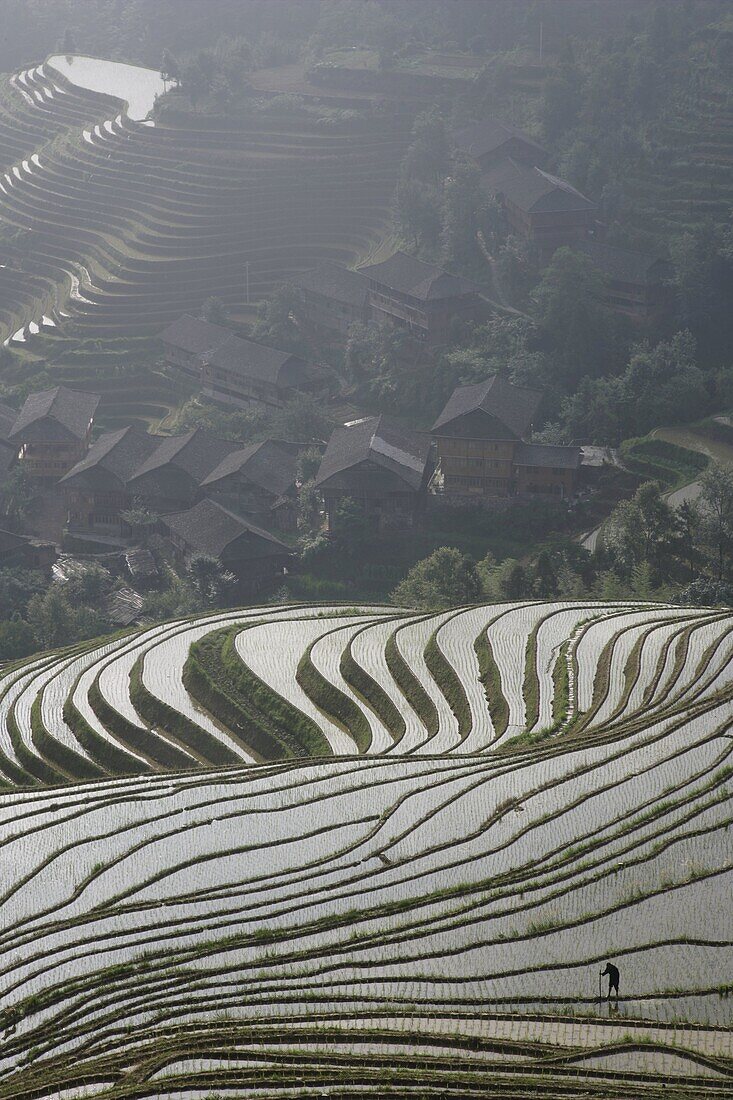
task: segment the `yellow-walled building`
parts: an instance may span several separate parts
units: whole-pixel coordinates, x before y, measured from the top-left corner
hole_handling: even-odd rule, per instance
[[[436,442],[438,483],[442,485],[444,492],[456,495],[489,497],[540,496],[568,499],[577,491],[580,448],[534,444],[526,442],[541,398],[540,392],[513,385],[499,375],[477,384],[457,387],[432,428],[432,435]]]

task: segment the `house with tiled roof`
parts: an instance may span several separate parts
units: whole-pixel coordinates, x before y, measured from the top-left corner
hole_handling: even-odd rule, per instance
[[[189,509],[163,516],[161,524],[180,564],[187,565],[196,554],[203,554],[217,558],[225,569],[229,570],[238,581],[239,594],[250,596],[270,587],[284,574],[291,557],[290,547],[281,540],[215,501],[204,499]]]
[[[585,239],[594,231],[597,212],[596,205],[568,182],[539,168],[508,159],[481,174],[482,185],[500,204],[511,232],[525,239],[535,245],[542,259],[548,259],[556,249]]]
[[[231,330],[188,314],[184,314],[160,333],[158,338],[162,344],[166,363],[177,372],[198,384],[201,371],[201,356],[226,340],[231,334]]]
[[[86,454],[91,437],[94,416],[100,400],[100,395],[59,386],[29,395],[10,428],[6,439],[17,448],[18,460],[30,477],[50,480],[59,478]]]
[[[295,531],[297,524],[297,469],[299,456],[309,445],[270,439],[247,445],[231,452],[201,482],[198,496],[210,498],[266,527],[273,527],[283,531]]]
[[[0,568],[20,568],[36,570],[44,572],[49,571],[57,557],[56,549],[54,544],[34,537],[23,535],[4,529],[0,529]]]
[[[453,275],[437,266],[420,260],[402,251],[397,251],[385,261],[358,268],[359,273],[367,278],[369,290],[368,306],[370,319],[381,325],[389,324],[406,329],[412,337],[428,343],[444,343],[449,337],[451,325],[456,320],[477,322],[486,319],[489,307],[478,285],[460,276]]]
[[[67,517],[67,527],[73,535],[88,536],[100,535],[125,538],[130,531],[121,514],[133,506],[134,496],[128,486],[130,479],[162,442],[163,437],[154,436],[134,426],[127,427],[103,434],[93,443],[85,457],[61,478],[60,487],[64,495]]]
[[[378,529],[398,528],[413,524],[422,510],[426,489],[433,471],[430,438],[427,434],[405,429],[382,414],[338,427],[333,432],[325,450],[315,482],[323,498],[330,531],[336,529],[338,506],[346,499],[353,500]]]
[[[159,438],[155,447],[131,474],[126,483],[128,493],[146,504],[152,511],[160,513],[179,510],[192,504],[202,482],[219,464],[225,456],[238,449],[241,445],[234,441],[220,439],[200,428],[194,428],[181,435]]]
[[[356,323],[366,323],[369,319],[369,282],[367,276],[358,271],[353,271],[332,261],[324,261],[317,267],[301,273],[292,280],[298,304],[298,322],[325,335],[335,335],[343,338],[348,335],[350,327]]]
[[[532,424],[542,397],[539,391],[515,386],[499,375],[492,375],[482,383],[456,387],[431,430],[436,443],[438,464],[435,485],[448,495],[504,498],[519,495],[540,495],[566,499],[576,493],[580,460],[580,448],[537,445],[529,442]]]
[[[202,394],[208,399],[224,405],[244,408],[270,410],[279,408],[298,391],[308,390],[316,379],[317,374],[306,361],[290,352],[276,349],[230,334],[225,340],[201,355],[200,362]]]
[[[605,242],[589,238],[575,243],[573,249],[588,257],[604,278],[604,303],[614,310],[638,321],[646,321],[659,316],[669,301],[671,280],[673,272],[672,264],[658,255],[642,253],[614,246]]]
[[[455,131],[452,136],[455,147],[462,153],[476,162],[482,170],[488,170],[508,158],[532,166],[545,167],[549,156],[547,150],[524,132],[491,116],[487,116]]]

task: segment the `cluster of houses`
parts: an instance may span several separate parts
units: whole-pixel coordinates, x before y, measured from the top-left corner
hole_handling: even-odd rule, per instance
[[[227,327],[185,314],[159,334],[167,364],[183,379],[189,382],[208,400],[230,407],[272,409],[281,408],[296,392],[317,394],[323,390],[323,374],[318,367],[287,351],[280,351],[242,337]]]
[[[366,417],[337,427],[325,445],[272,439],[250,444],[221,439],[198,427],[178,435],[153,435],[133,425],[92,437],[99,396],[59,387],[29,396],[20,411],[0,408],[0,456],[8,469],[15,461],[40,489],[63,497],[65,536],[76,547],[96,552],[134,543],[141,525],[152,525],[167,540],[176,560],[183,565],[198,553],[216,556],[239,580],[241,594],[255,594],[286,572],[297,527],[300,455],[306,450],[321,457],[314,484],[322,499],[325,530],[337,533],[341,505],[347,498],[359,505],[375,530],[400,531],[417,523],[435,493],[464,500],[538,496],[567,500],[576,492],[581,461],[580,448],[540,446],[527,441],[541,395],[493,376],[481,384],[457,387],[429,433],[406,429],[387,416]],[[26,538],[24,564],[32,547]],[[49,545],[34,541],[36,552]]]
[[[135,541],[138,523],[153,523],[181,564],[200,552],[215,556],[239,578],[242,593],[254,594],[288,569],[298,519],[300,455],[315,446],[321,457],[314,484],[322,502],[324,530],[337,533],[345,499],[359,505],[375,530],[400,531],[415,525],[432,501],[570,500],[578,493],[582,459],[581,448],[531,443],[531,434],[541,395],[494,374],[481,382],[456,388],[429,432],[412,431],[385,415],[363,417],[337,427],[327,442],[271,440],[252,444],[220,439],[199,428],[174,436],[153,435],[132,425],[93,437],[99,395],[59,387],[29,396],[19,411],[0,405],[0,476],[16,463],[38,484],[62,496],[66,534],[76,547],[125,546]],[[661,260],[607,245],[595,205],[571,185],[546,171],[548,152],[522,132],[490,118],[456,132],[455,147],[478,164],[485,188],[497,198],[511,230],[531,243],[544,261],[566,244],[587,255],[605,274],[609,305],[642,321],[660,307],[669,267]],[[426,352],[449,339],[455,321],[482,322],[493,308],[478,285],[398,250],[386,260],[351,270],[329,261],[295,279],[296,321],[308,330],[342,340],[356,322],[400,327]],[[275,410],[299,394],[327,395],[325,369],[301,357],[248,340],[222,325],[186,314],[160,333],[167,368],[206,399],[230,408]],[[0,564],[42,558],[49,545],[0,530]]]
[[[455,149],[478,164],[484,189],[497,201],[510,232],[531,244],[541,263],[547,263],[558,248],[566,246],[587,256],[605,278],[605,303],[611,308],[641,323],[657,317],[667,301],[671,265],[666,260],[607,244],[597,205],[566,181],[545,170],[550,156],[542,146],[519,130],[490,117],[454,132]],[[399,251],[384,262],[351,270],[329,261],[295,279],[305,321],[323,333],[343,337],[354,322],[392,323],[407,328],[411,336],[429,343],[444,343],[454,317],[477,321],[486,316],[486,303],[478,286]]]

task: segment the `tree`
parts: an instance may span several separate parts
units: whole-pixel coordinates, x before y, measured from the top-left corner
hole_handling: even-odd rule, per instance
[[[216,557],[202,553],[198,553],[192,556],[187,569],[187,577],[194,592],[204,607],[221,606],[227,602],[236,584],[236,578],[230,571],[226,570],[221,561]]]
[[[52,585],[46,593],[32,596],[28,604],[27,617],[34,635],[43,648],[52,648],[75,641],[74,612],[66,596],[58,586]]]
[[[717,581],[724,581],[733,545],[733,466],[713,463],[706,469],[701,478],[700,506],[703,519],[704,535],[709,548]]]
[[[216,296],[212,296],[206,300],[202,308],[201,315],[203,319],[212,324],[221,325],[225,325],[227,320],[228,315],[227,310],[222,300]]]
[[[583,99],[582,92],[582,77],[572,60],[568,59],[553,69],[544,82],[543,91],[540,106],[540,115],[543,133],[550,142],[555,143],[560,136],[575,125]]]
[[[302,486],[313,481],[317,474],[322,460],[322,450],[317,447],[309,447],[299,452],[296,462],[296,479]]]
[[[654,583],[658,584],[670,575],[672,565],[675,533],[675,518],[673,510],[663,497],[660,486],[655,482],[647,482],[640,486],[631,500],[620,502],[610,515],[603,528],[603,547],[608,560],[619,576],[630,582],[637,568],[645,564],[651,570]]]
[[[605,289],[605,279],[589,258],[564,247],[556,251],[539,284],[532,293],[532,312],[538,326],[540,341],[547,352],[553,356],[560,379],[566,389],[572,389],[585,376],[592,374],[602,375],[617,364],[624,347],[620,322],[602,302]]]
[[[38,647],[34,632],[30,625],[17,615],[11,619],[0,622],[0,660],[6,661],[18,659],[26,656],[35,651]]]
[[[678,599],[682,605],[699,607],[716,606],[733,607],[733,584],[726,582],[712,579],[708,577],[701,577],[691,583],[679,593]]]
[[[253,339],[287,350],[298,352],[303,350],[303,337],[294,320],[299,314],[300,301],[295,287],[289,284],[283,284],[277,288],[269,298],[258,305],[257,318],[252,330]]]
[[[46,591],[47,582],[42,572],[15,568],[0,568],[0,620],[6,620],[12,618],[15,613],[24,613],[29,600],[32,596],[42,594]]]
[[[321,525],[321,502],[319,493],[311,481],[301,486],[298,495],[298,504],[297,527],[301,542],[301,549],[304,549],[306,542],[309,547],[309,552],[312,551],[312,540],[320,533]]]
[[[82,568],[71,573],[64,585],[64,593],[66,597],[73,606],[88,604],[97,604],[108,594],[112,586],[112,578],[109,572],[101,566],[95,563],[88,563]]]
[[[22,526],[24,520],[30,512],[37,493],[37,489],[22,466],[16,465],[7,474],[0,488],[0,495],[4,501],[6,525],[15,530]]]
[[[432,109],[417,116],[412,130],[413,138],[407,150],[402,165],[402,175],[404,179],[421,181],[427,184],[438,185],[448,170],[450,150],[444,118],[436,106]]]
[[[150,509],[142,499],[135,498],[132,508],[122,511],[120,516],[124,523],[128,525],[135,539],[139,540],[142,545],[146,545],[156,528],[160,518],[158,514]]]
[[[287,401],[284,406],[273,414],[270,424],[272,435],[282,439],[301,442],[322,441],[329,439],[336,422],[319,399],[309,394],[300,394],[295,398]]]
[[[28,604],[26,617],[40,646],[44,648],[53,648],[66,645],[100,635],[108,630],[109,625],[104,616],[94,609],[84,605],[72,604],[60,585],[53,583],[45,593],[33,595]]]
[[[67,56],[72,55],[76,52],[77,48],[76,40],[73,31],[68,26],[64,32],[61,40],[60,47],[62,53]]]
[[[713,356],[718,362],[725,361],[733,334],[733,320],[729,306],[733,289],[733,259],[727,246],[730,230],[721,230],[710,221],[670,240],[670,251],[673,267],[672,285],[677,293],[676,314],[685,326],[691,329],[704,349],[706,358]]]
[[[478,165],[463,161],[457,163],[451,177],[447,180],[444,191],[443,220],[441,235],[444,259],[447,264],[465,268],[471,266],[475,261],[477,254],[476,234],[484,225],[484,214],[488,206],[488,199],[481,187]]]
[[[414,249],[424,248],[432,249],[437,246],[441,228],[440,193],[433,187],[415,179],[403,179],[398,182],[395,201],[397,225],[401,234],[412,243]]]
[[[675,510],[675,519],[679,552],[686,565],[690,581],[693,582],[700,557],[699,548],[699,537],[702,519],[698,505],[694,500],[684,500]]]
[[[480,585],[476,565],[473,560],[455,548],[441,547],[433,552],[430,556],[415,564],[390,596],[392,602],[401,606],[430,610],[434,610],[473,603],[480,597]]]
[[[161,67],[161,76],[165,86],[169,82],[175,81],[177,84],[180,79],[180,65],[178,61],[168,49],[164,49],[162,54]]]
[[[371,532],[369,520],[363,508],[349,496],[341,499],[335,509],[334,516],[332,541],[340,553],[349,558],[356,558],[363,554],[365,544]]]
[[[623,376],[623,381],[629,413],[629,428],[633,434],[643,434],[655,425],[696,419],[706,413],[710,398],[703,373],[696,364],[696,339],[688,329],[677,333],[669,340],[661,341],[653,347],[638,345],[634,350]]]
[[[207,93],[209,84],[204,70],[198,57],[191,57],[181,63],[179,83],[190,99],[191,105],[195,109],[203,96]]]

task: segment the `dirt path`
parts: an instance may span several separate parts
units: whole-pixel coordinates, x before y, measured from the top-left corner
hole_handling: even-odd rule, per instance
[[[681,447],[705,454],[712,460],[733,465],[733,444],[711,438],[694,426],[659,427],[650,432],[650,437],[666,441]],[[667,502],[675,508],[687,501],[694,501],[699,497],[702,487],[699,478],[664,495]],[[600,532],[603,525],[602,523],[580,538],[580,545],[591,552],[596,549]]]

